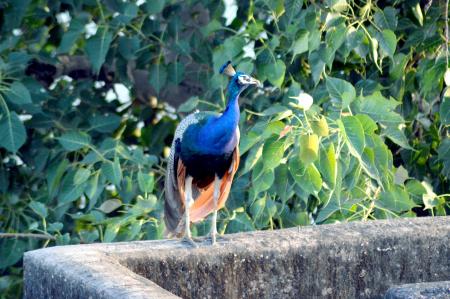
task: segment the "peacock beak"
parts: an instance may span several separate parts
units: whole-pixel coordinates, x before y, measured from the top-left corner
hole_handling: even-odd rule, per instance
[[[262,83],[258,80],[252,77],[250,77],[250,80],[249,84],[251,85],[255,85],[260,88],[264,87],[263,86]]]

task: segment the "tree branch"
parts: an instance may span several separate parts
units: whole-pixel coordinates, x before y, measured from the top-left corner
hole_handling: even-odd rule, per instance
[[[32,238],[50,240],[55,240],[57,239],[53,236],[45,234],[24,233],[23,233],[0,233],[0,238]]]

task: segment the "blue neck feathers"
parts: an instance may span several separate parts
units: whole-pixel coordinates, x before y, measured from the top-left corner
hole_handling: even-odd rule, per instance
[[[210,117],[200,131],[197,139],[202,150],[212,154],[231,153],[237,144],[236,128],[238,127],[240,113],[238,100],[240,93],[245,89],[238,85],[235,80],[231,80],[228,89],[228,103],[224,112],[218,117]]]

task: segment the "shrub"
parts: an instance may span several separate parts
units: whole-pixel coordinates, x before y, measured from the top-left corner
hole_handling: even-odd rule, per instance
[[[431,0],[424,6],[416,1],[395,1],[363,2],[340,0],[312,1],[285,0],[240,2],[235,6],[216,1],[176,1],[164,0],[128,2],[113,0],[103,2],[90,0],[67,1],[15,0],[1,3],[0,73],[0,231],[5,233],[0,240],[0,291],[2,298],[20,295],[21,259],[24,251],[54,245],[161,238],[164,229],[162,219],[164,163],[179,116],[197,109],[221,111],[226,104],[223,92],[228,79],[218,74],[218,68],[229,58],[240,69],[265,82],[264,90],[247,92],[241,99],[241,165],[228,202],[219,215],[219,232],[232,232],[347,221],[448,214],[449,208],[450,143],[448,135],[450,105],[448,59],[445,5]],[[196,225],[194,233],[200,235],[209,230],[207,221]],[[310,108],[307,102],[310,94],[314,100]]]

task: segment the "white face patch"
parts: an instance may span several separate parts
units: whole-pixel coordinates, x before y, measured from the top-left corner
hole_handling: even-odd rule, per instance
[[[240,84],[245,85],[250,84],[251,80],[249,76],[245,75],[240,75],[239,77],[238,75],[238,80]]]

